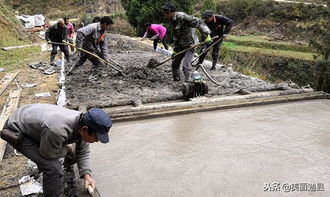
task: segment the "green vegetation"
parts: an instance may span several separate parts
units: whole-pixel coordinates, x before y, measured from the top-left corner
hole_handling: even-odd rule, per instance
[[[248,46],[236,45],[235,43],[227,42],[226,44],[226,41],[223,45],[223,49],[224,48],[231,51],[244,52],[259,54],[264,55],[274,56],[278,56],[292,58],[304,60],[314,61],[314,56],[318,55],[315,53],[307,53],[295,51],[285,50],[272,49],[261,47],[252,47]]]
[[[296,44],[291,42],[283,41],[269,41],[270,38],[265,36],[252,36],[254,35],[248,36],[240,36],[230,35],[230,36],[226,38],[226,41],[234,43],[238,45],[248,46],[260,48],[264,48],[278,50],[282,50],[293,51],[311,53],[316,53],[316,50],[306,44]]]
[[[155,23],[163,23],[167,22],[162,11],[162,6],[164,6],[166,2],[169,2],[166,0],[161,0],[157,1],[151,0],[130,0],[126,5],[127,14],[129,23],[134,27],[135,27],[137,31],[137,35],[141,35],[140,36],[144,33],[145,29],[144,25],[146,22]],[[178,10],[183,11],[188,13],[192,13],[193,6],[195,2],[195,0],[175,0],[177,1],[172,1],[177,7]]]
[[[317,67],[318,75],[318,80],[317,89],[319,90],[323,90],[329,92],[330,92],[330,23],[329,25],[330,17],[330,0],[326,0],[327,7],[322,7],[322,12],[321,10],[322,15],[319,17],[323,18],[316,24],[311,27],[312,33],[313,31],[312,37],[310,41],[310,45],[316,48],[320,53],[322,58],[318,63]]]
[[[39,56],[40,54],[40,47],[31,47],[33,48],[14,49],[16,50],[6,51],[0,50],[0,67],[6,69],[6,71],[10,71],[18,69],[23,67],[26,66],[26,59],[33,57]]]
[[[28,43],[29,40],[25,34],[24,36],[24,34],[20,28],[20,25],[15,17],[13,13],[13,10],[8,6],[7,6],[3,0],[0,0],[0,36],[1,34],[0,38],[0,47],[17,45],[24,44]]]

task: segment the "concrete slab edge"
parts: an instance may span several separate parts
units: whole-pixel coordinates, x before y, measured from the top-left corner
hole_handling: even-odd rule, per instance
[[[281,94],[269,96],[265,95],[263,96],[247,98],[246,95],[242,96],[238,96],[237,95],[235,99],[223,98],[207,99],[207,101],[193,102],[192,101],[186,102],[180,102],[168,104],[156,104],[151,106],[147,106],[127,108],[127,107],[123,110],[118,109],[114,110],[110,108],[105,108],[104,110],[111,115],[114,122],[119,122],[153,118],[161,117],[171,115],[175,115],[184,114],[207,111],[227,109],[244,107],[264,105],[290,102],[307,100],[316,99],[327,99],[330,95],[323,92],[304,92],[306,93],[286,94]]]
[[[12,73],[7,73],[0,81],[1,81],[0,90],[0,95],[5,91],[8,86],[16,77],[19,73],[19,71]]]

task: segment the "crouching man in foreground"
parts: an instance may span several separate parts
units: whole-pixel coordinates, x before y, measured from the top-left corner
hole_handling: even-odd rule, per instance
[[[96,184],[91,175],[91,169],[89,155],[89,143],[100,142],[105,143],[109,142],[109,138],[108,134],[112,125],[111,118],[102,110],[95,108],[89,110],[84,114],[80,112],[49,104],[33,104],[23,106],[15,110],[6,122],[4,128],[1,132],[1,138],[6,141],[25,156],[37,164],[39,170],[43,171],[43,188],[44,196],[51,197],[63,196],[63,170],[59,158],[64,157],[67,153],[74,152],[76,156],[80,177],[84,178],[84,182],[86,189],[90,184],[94,189]],[[75,142],[76,146],[71,145]]]

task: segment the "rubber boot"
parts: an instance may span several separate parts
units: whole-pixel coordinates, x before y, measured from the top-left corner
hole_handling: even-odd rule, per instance
[[[211,70],[215,70],[216,68],[217,61],[213,60]]]
[[[50,60],[50,64],[54,64],[55,59],[55,55],[51,54]]]
[[[180,81],[181,79],[180,74],[180,70],[178,69],[173,70],[175,69],[172,70],[173,76],[173,81]]]

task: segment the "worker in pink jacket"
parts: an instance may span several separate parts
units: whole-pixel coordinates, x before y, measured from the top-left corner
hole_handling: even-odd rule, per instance
[[[71,20],[67,17],[65,17],[63,18],[67,29],[67,41],[72,44],[73,44],[73,40],[75,31],[73,24],[68,21]],[[72,46],[70,46],[71,50],[72,53],[74,51],[74,47]]]
[[[166,35],[166,31],[167,31],[165,27],[161,25],[157,24],[146,23],[145,25],[146,27],[146,31],[142,39],[143,40],[147,37],[151,37],[152,41],[153,39],[154,46],[154,50],[158,49],[157,48],[157,45],[160,40],[164,46],[166,50],[168,50],[168,46],[166,42],[167,42]]]

